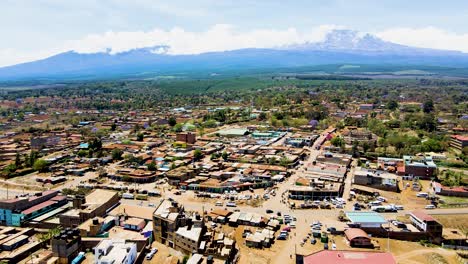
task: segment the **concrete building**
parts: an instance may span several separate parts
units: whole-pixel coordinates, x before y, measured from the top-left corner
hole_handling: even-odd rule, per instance
[[[171,247],[175,247],[175,240],[176,236],[175,234],[178,228],[185,225],[186,218],[185,220],[184,208],[175,201],[167,200],[162,200],[154,213],[153,218],[153,228],[155,240],[163,244],[165,244]]]
[[[94,263],[99,264],[132,264],[135,262],[137,255],[137,247],[136,243],[129,243],[124,240],[116,239],[104,239],[95,247],[94,251],[95,259]]]
[[[37,217],[66,204],[67,202],[66,197],[58,195],[58,191],[46,191],[41,193],[37,193],[31,196],[22,197],[0,201],[0,224],[11,226],[20,226],[25,221]]]
[[[370,170],[362,168],[357,168],[354,172],[354,184],[367,186],[378,189],[397,192],[399,191],[398,182],[398,175],[388,173],[384,171]]]
[[[468,146],[468,136],[456,135],[452,135],[450,141],[450,146],[456,149],[461,151],[464,147]]]
[[[108,190],[96,189],[85,197],[75,197],[73,204],[74,209],[70,210],[63,214],[59,216],[60,224],[66,227],[70,227],[77,226],[82,223],[89,219],[96,217],[102,217],[111,209],[117,205],[120,199],[117,192]]]
[[[58,263],[62,264],[71,263],[71,260],[78,254],[81,242],[81,237],[78,229],[73,229],[66,228],[68,229],[63,230],[57,235],[51,239],[51,244],[53,253],[55,257],[58,257]]]
[[[432,238],[441,238],[442,236],[443,226],[438,222],[431,216],[422,211],[414,211],[410,213],[410,219],[413,225],[423,232],[427,232]]]
[[[316,180],[315,181],[311,181],[309,186],[293,186],[288,189],[289,194],[289,198],[297,200],[319,200],[341,197],[343,189],[343,185],[340,183],[327,182]]]
[[[188,226],[181,227],[177,229],[175,239],[175,249],[186,254],[189,254],[197,251],[199,247],[202,235],[203,230],[203,226],[188,225]]]
[[[190,144],[194,144],[196,141],[196,136],[195,134],[190,132],[185,132],[187,133],[177,133],[176,136],[176,141],[184,142]]]
[[[407,156],[403,156],[404,164],[404,172],[403,172],[405,176],[418,177],[422,179],[430,179],[436,176],[437,169],[437,165],[433,161],[431,157],[423,156],[425,157]],[[399,173],[403,173],[400,170]]]

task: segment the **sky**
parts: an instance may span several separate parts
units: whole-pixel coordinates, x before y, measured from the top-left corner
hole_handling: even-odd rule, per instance
[[[136,48],[163,45],[170,46],[169,54],[193,54],[211,51],[218,51],[254,47],[274,47],[309,41],[319,41],[332,29],[349,29],[371,33],[385,40],[401,44],[420,47],[456,50],[468,52],[468,0],[448,0],[444,1],[428,0],[294,0],[285,1],[269,0],[184,0],[98,0],[0,0],[0,67],[39,59],[70,50],[88,53],[109,50],[114,53]]]

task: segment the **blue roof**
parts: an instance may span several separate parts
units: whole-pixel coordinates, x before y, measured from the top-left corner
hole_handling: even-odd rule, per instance
[[[384,223],[388,222],[378,213],[374,212],[346,212],[346,214],[347,218],[351,220],[354,223]]]

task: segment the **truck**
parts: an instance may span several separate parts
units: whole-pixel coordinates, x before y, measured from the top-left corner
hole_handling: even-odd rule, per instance
[[[137,196],[136,194],[136,199],[139,200],[148,200],[148,195],[146,194],[138,194]]]

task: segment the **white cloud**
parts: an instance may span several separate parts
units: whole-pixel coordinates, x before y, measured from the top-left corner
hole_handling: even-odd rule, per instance
[[[176,27],[169,30],[165,30],[158,28],[148,31],[123,31],[117,32],[111,31],[101,34],[90,34],[83,38],[74,40],[68,40],[59,45],[46,50],[41,49],[26,51],[19,50],[12,48],[0,51],[0,67],[44,58],[62,52],[72,50],[83,53],[104,52],[110,50],[111,54],[130,50],[136,48],[151,47],[161,45],[166,45],[170,47],[169,54],[197,54],[205,52],[222,51],[244,48],[263,48],[278,47],[291,44],[308,42],[316,42],[322,40],[328,32],[334,29],[341,29],[345,27],[334,25],[321,25],[305,31],[300,31],[295,28],[279,29],[253,29],[246,31],[240,31],[232,25],[218,24],[200,32],[188,31],[180,27]],[[468,34],[458,34],[433,27],[424,28],[391,28],[374,34],[385,40],[406,45],[429,48],[459,50],[468,52]]]
[[[376,33],[377,36],[388,41],[411,46],[428,48],[450,50],[456,50],[466,52],[468,52],[468,34],[459,34],[434,27],[426,27],[422,28],[392,28]]]
[[[178,27],[168,30],[155,29],[147,32],[140,31],[134,32],[116,32],[110,31],[100,35],[93,34],[79,40],[70,41],[65,45],[76,51],[86,53],[101,51],[111,50],[111,54],[129,50],[133,48],[141,48],[162,45],[166,45],[170,47],[169,54],[197,54],[205,52],[230,50],[244,48],[267,48],[308,41],[318,41],[324,38],[327,32],[338,27],[333,25],[325,25],[314,28],[307,32],[300,32],[293,28],[289,28],[284,30],[266,29],[255,29],[244,32],[238,32],[234,26],[223,24],[218,24],[205,31],[199,32],[191,32]]]

